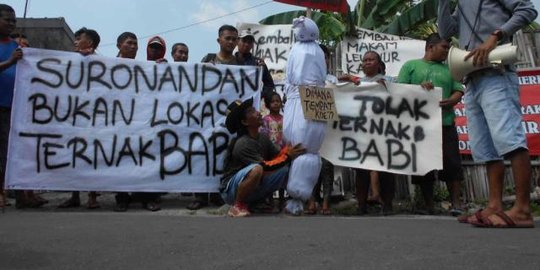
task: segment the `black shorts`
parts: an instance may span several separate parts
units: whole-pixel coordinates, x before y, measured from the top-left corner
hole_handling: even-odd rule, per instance
[[[459,152],[458,137],[457,131],[454,125],[450,126],[443,126],[443,142],[443,170],[438,171],[438,179],[445,182],[452,181],[460,181],[464,180],[462,167],[461,162],[461,157]],[[412,176],[412,183],[417,184],[423,181],[435,181],[435,170],[423,176]]]

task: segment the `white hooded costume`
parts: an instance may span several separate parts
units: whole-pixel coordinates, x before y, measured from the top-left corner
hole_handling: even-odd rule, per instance
[[[303,113],[298,86],[315,86],[324,87],[327,70],[323,51],[315,41],[319,38],[319,30],[315,22],[303,16],[293,20],[293,27],[296,41],[291,50],[288,60],[285,85],[284,91],[287,99],[284,110],[284,139],[292,145],[301,144],[308,152],[296,158],[290,167],[287,192],[293,198],[287,202],[286,209],[289,213],[296,215],[303,213],[303,203],[311,197],[313,189],[317,181],[321,167],[321,161],[319,151],[326,133],[326,122],[306,120]]]

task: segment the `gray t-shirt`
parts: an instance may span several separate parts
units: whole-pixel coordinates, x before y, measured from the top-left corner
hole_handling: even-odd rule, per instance
[[[439,0],[438,13],[437,21],[441,37],[446,39],[456,35],[459,36],[459,40],[460,48],[470,50],[476,48],[486,40],[494,30],[500,29],[504,34],[502,44],[510,42],[511,36],[520,29],[534,21],[537,16],[537,12],[533,4],[528,0],[459,0],[458,5],[452,14],[450,10],[450,0]]]
[[[254,138],[246,134],[237,139],[231,151],[227,153],[227,159],[225,162],[225,172],[221,180],[220,188],[223,190],[227,185],[231,177],[244,167],[254,163],[260,163],[266,160],[270,160],[279,154],[279,150],[265,134],[259,134],[257,138]]]

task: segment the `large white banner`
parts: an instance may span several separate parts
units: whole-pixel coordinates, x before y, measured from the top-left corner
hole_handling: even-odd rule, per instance
[[[357,28],[357,38],[347,37],[341,42],[342,54],[342,72],[349,74],[359,74],[363,76],[361,65],[364,54],[369,51],[375,51],[379,53],[383,61],[386,65],[386,75],[397,77],[402,66],[407,60],[422,58],[424,54],[425,41],[411,39],[407,37],[398,36],[376,32],[361,28]]]
[[[237,99],[246,99],[258,93],[260,88],[260,70],[250,66],[224,66],[220,65],[144,62],[118,58],[109,58],[93,55],[85,57],[75,53],[34,49],[24,49],[24,58],[18,62],[15,94],[13,105],[6,186],[11,189],[83,190],[110,191],[216,191],[223,168],[223,162],[230,135],[224,127],[227,104]]]
[[[254,36],[255,39],[254,50],[253,54],[257,57],[264,59],[269,71],[273,74],[280,73],[284,73],[286,68],[288,57],[295,40],[291,24],[283,25],[266,25],[243,23],[238,25],[238,30],[241,31],[248,28]]]
[[[387,83],[385,87],[377,83],[368,83],[358,86],[348,84],[334,90],[336,105],[340,120],[329,123],[327,134],[321,150],[322,155],[335,165],[412,175],[423,175],[434,169],[442,169],[442,128],[441,111],[439,104],[441,97],[441,89],[437,88],[431,91],[427,91],[416,85]]]

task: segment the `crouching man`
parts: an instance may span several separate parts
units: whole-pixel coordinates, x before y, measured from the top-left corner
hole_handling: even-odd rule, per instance
[[[293,147],[284,147],[281,151],[264,135],[259,133],[259,129],[262,124],[261,114],[253,106],[253,99],[249,99],[243,102],[238,100],[230,104],[227,109],[226,127],[232,134],[238,133],[229,145],[225,162],[225,172],[221,180],[220,192],[222,197],[227,204],[232,205],[227,215],[234,217],[244,217],[250,215],[248,205],[254,202],[261,201],[275,191],[285,187],[288,175],[288,168],[291,161],[306,151],[300,144]]]

